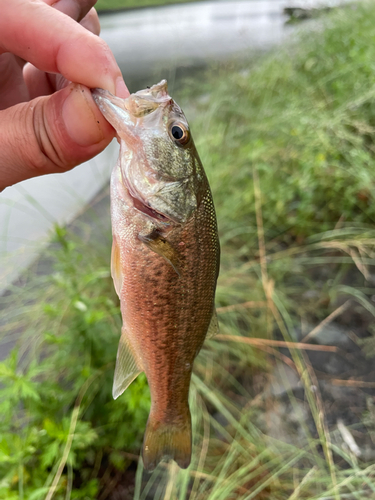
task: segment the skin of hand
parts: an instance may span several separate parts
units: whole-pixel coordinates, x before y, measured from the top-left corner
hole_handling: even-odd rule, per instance
[[[0,191],[8,186],[28,178],[50,173],[63,172],[95,156],[105,148],[115,135],[114,130],[104,118],[93,101],[89,88],[101,87],[120,97],[127,97],[129,93],[113,55],[106,43],[98,37],[100,29],[98,17],[94,8],[95,0],[0,0]]]

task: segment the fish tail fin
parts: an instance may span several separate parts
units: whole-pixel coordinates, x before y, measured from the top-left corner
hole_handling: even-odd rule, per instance
[[[154,420],[151,412],[148,420],[144,438],[142,456],[145,469],[152,472],[158,464],[163,458],[167,458],[175,460],[179,466],[184,469],[189,466],[191,459],[192,441],[191,420],[190,411],[188,410],[183,421],[179,421],[175,423],[171,422],[159,422]]]

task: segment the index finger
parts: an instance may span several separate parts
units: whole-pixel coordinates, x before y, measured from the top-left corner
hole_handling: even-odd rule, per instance
[[[107,89],[114,93],[116,92],[116,82],[122,82],[122,75],[113,55],[106,43],[66,15],[41,1],[17,0],[0,0],[0,52],[10,52],[30,62],[40,70],[51,73],[58,73],[62,75],[68,80],[90,87],[99,87]]]

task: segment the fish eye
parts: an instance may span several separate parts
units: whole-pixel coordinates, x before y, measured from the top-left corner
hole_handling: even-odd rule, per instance
[[[173,139],[181,145],[185,145],[189,141],[190,135],[188,130],[184,125],[180,124],[172,124],[170,127],[170,134]]]
[[[177,140],[181,140],[183,137],[184,136],[184,132],[181,127],[175,125],[175,126],[172,127],[171,132],[173,137]]]

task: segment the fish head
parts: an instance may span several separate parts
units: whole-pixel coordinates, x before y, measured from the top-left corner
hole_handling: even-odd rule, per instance
[[[205,175],[191,135],[188,123],[182,110],[168,94],[166,79],[160,83],[131,95],[126,99],[117,98],[104,89],[92,89],[93,98],[104,116],[116,130],[120,145],[120,164],[123,182],[134,201],[134,206],[150,216],[159,216],[159,221],[164,219],[170,223],[181,224],[185,223],[197,208],[202,198],[205,180]]]

